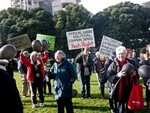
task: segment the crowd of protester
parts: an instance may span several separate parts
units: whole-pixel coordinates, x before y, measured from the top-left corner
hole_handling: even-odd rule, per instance
[[[126,110],[127,113],[134,113],[135,111],[130,109],[126,106],[132,89],[133,82],[137,79],[139,80],[140,76],[138,74],[138,68],[143,65],[147,65],[150,66],[150,45],[146,45],[148,46],[142,48],[139,53],[134,50],[127,48],[124,46],[120,46],[116,48],[109,57],[101,56],[98,50],[95,54],[95,59],[91,56],[89,47],[87,47],[76,56],[69,61],[68,61],[65,53],[61,50],[57,50],[54,55],[54,63],[49,66],[46,65],[48,61],[49,55],[47,50],[43,52],[43,54],[39,53],[35,51],[31,52],[31,54],[27,51],[21,50],[20,55],[18,62],[18,71],[21,78],[22,86],[22,98],[26,98],[28,94],[31,96],[32,108],[36,108],[38,103],[37,98],[37,94],[39,97],[41,107],[45,107],[44,100],[44,96],[46,93],[46,87],[48,87],[48,95],[53,94],[58,106],[58,113],[64,113],[64,107],[67,113],[74,113],[72,99],[72,86],[76,80],[80,80],[81,94],[81,99],[86,99],[84,98],[92,99],[91,90],[91,86],[90,84],[92,72],[96,75],[97,80],[98,84],[98,88],[100,89],[100,99],[106,99],[105,88],[107,88],[108,92],[108,100],[110,108],[110,113],[122,113]],[[0,59],[0,72],[6,75],[9,82],[12,81],[9,85],[14,89],[11,93],[14,91],[18,103],[20,107],[18,110],[13,112],[18,113],[23,113],[23,108],[16,84],[13,78],[13,72],[8,68],[10,61],[3,63]],[[146,108],[150,108],[150,79],[143,79],[143,83],[145,87],[146,101]],[[135,69],[133,73],[129,76],[121,69],[126,63],[131,63]],[[111,92],[115,84],[117,84],[113,96]],[[53,79],[53,88],[51,85],[51,79]],[[2,90],[6,90],[9,86]],[[38,88],[38,94],[36,89]],[[11,84],[13,83],[12,87]]]

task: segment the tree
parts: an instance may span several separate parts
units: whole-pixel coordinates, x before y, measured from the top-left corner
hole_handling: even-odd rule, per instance
[[[144,37],[142,32],[144,31],[143,27],[146,20],[146,19],[144,16],[144,8],[138,4],[134,4],[129,2],[122,2],[120,3],[109,7],[103,10],[103,12],[100,12],[94,16],[92,20],[94,19],[95,23],[94,28],[96,41],[97,40],[101,41],[102,36],[105,35],[112,38],[116,39],[123,42],[123,46],[124,45],[128,48],[130,48],[135,49],[140,47],[141,45],[140,41],[138,40],[143,37]],[[101,33],[98,33],[99,32]]]
[[[77,50],[73,51],[75,50],[68,51],[68,47],[67,42],[66,32],[71,31],[79,30],[89,28],[89,24],[88,23],[91,17],[90,16],[90,12],[85,9],[82,5],[73,5],[69,6],[66,6],[65,11],[62,10],[57,12],[58,13],[54,16],[53,20],[55,21],[55,26],[57,34],[56,37],[57,37],[56,44],[57,42],[56,49],[61,49],[67,52],[65,53],[70,56],[74,56],[81,50]]]
[[[6,43],[7,38],[13,38],[13,37],[25,34],[29,34],[28,35],[31,41],[35,40],[36,38],[36,34],[38,33],[40,34],[55,35],[54,23],[52,19],[53,17],[50,13],[45,10],[41,8],[35,8],[28,11],[26,10],[14,8],[9,8],[6,10],[2,10],[0,13],[0,35],[1,43]]]

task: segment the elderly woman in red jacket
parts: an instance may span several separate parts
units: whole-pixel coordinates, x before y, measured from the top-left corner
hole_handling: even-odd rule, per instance
[[[48,59],[48,52],[46,51],[45,50],[44,55],[43,57],[39,57],[37,52],[33,51],[30,55],[30,59],[26,59],[28,58],[24,57],[23,53],[23,50],[22,48],[20,55],[20,59],[23,64],[27,67],[27,79],[30,85],[31,95],[32,104],[32,108],[35,108],[37,103],[36,96],[36,88],[38,88],[38,92],[40,101],[40,106],[43,107],[45,106],[44,103],[43,86],[43,82],[45,79],[43,65]]]

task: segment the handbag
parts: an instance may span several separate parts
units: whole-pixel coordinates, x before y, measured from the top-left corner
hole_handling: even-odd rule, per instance
[[[98,74],[98,78],[100,82],[106,83],[107,79],[106,71],[105,66]]]
[[[140,110],[144,109],[144,103],[143,94],[142,85],[138,83],[137,86],[133,81],[133,85],[130,95],[127,105],[130,110]]]

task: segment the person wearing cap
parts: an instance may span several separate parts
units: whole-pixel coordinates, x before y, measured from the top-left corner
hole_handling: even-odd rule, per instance
[[[90,77],[92,70],[93,63],[93,59],[90,53],[88,52],[90,52],[90,48],[88,47],[84,48],[84,51],[83,51],[77,55],[75,59],[76,63],[79,63],[80,67],[79,72],[80,70],[80,77],[81,93],[81,97],[82,95],[81,99],[84,99],[86,97],[90,99],[91,99],[90,88]]]
[[[1,90],[0,97],[0,101],[1,105],[0,103],[1,112],[10,113],[23,113],[23,107],[19,92],[17,87],[15,79],[11,76],[10,75],[6,70],[6,66],[8,65],[9,61],[4,59],[0,59],[0,92]]]
[[[22,96],[24,99],[29,92],[30,95],[30,91],[29,82],[27,80],[27,67],[22,63],[20,59],[18,61],[18,71],[20,75],[22,83]],[[28,51],[24,51],[23,54],[27,59],[29,59],[30,53]]]
[[[36,89],[38,89],[38,91],[40,102],[40,106],[42,107],[46,106],[44,104],[44,98],[43,87],[43,83],[45,79],[44,70],[44,62],[45,64],[48,59],[48,51],[44,51],[44,55],[43,57],[39,57],[37,52],[35,51],[33,51],[30,55],[30,59],[28,59],[23,55],[24,49],[21,49],[20,55],[20,59],[23,64],[27,67],[27,79],[29,83],[31,92],[31,94],[32,108],[36,108],[37,101],[36,97],[37,93]]]
[[[131,91],[132,89],[133,81],[138,80],[136,79],[140,79],[139,78],[134,62],[131,59],[127,58],[127,51],[125,47],[124,46],[120,46],[116,48],[116,57],[113,62],[112,62],[108,68],[107,73],[107,79],[110,83],[115,84],[117,83],[115,90],[113,95],[110,95],[113,97],[114,101],[115,109],[115,113],[123,113],[125,109],[125,104],[126,106],[126,113],[134,113],[134,110],[130,110],[127,106],[127,102],[130,96]],[[131,63],[134,67],[135,69],[131,75],[126,75],[126,74],[122,69],[122,67],[126,64],[128,63]]]
[[[57,50],[55,54],[55,61],[56,61],[52,66],[49,71],[49,76],[51,79],[55,79],[53,81],[53,91],[54,97],[57,102],[58,108],[58,113],[64,113],[64,108],[66,108],[66,112],[69,113],[73,113],[73,109],[72,96],[72,89],[73,91],[72,86],[73,84],[77,78],[77,74],[71,62],[67,60],[65,53],[61,50]]]

